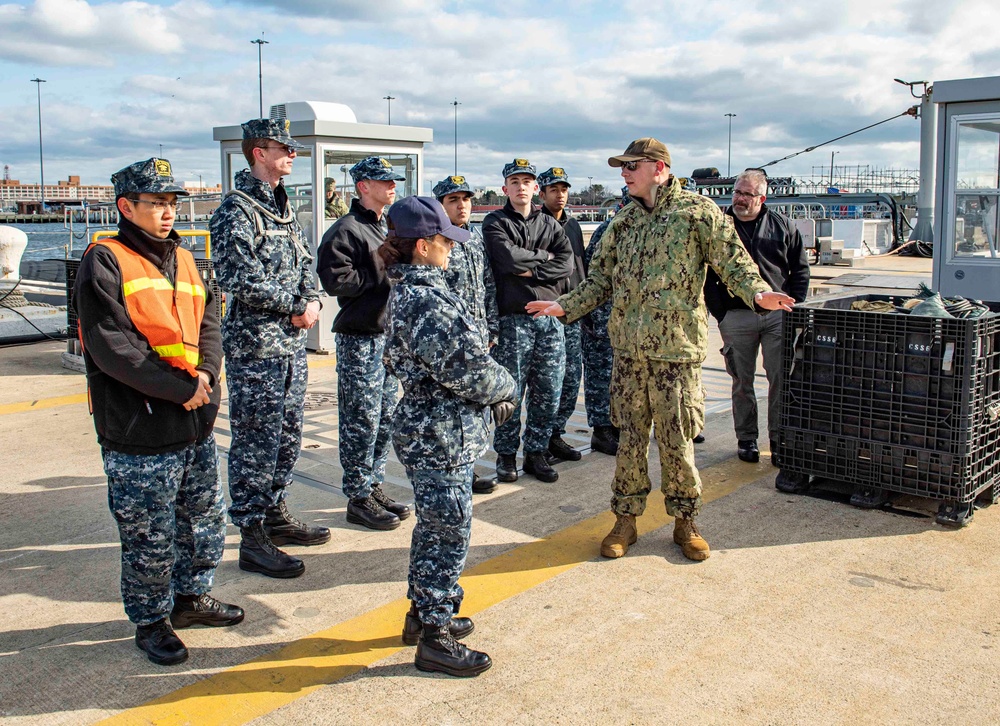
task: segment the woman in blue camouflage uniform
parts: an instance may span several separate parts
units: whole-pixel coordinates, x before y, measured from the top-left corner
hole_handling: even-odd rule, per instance
[[[473,632],[472,620],[456,617],[464,592],[457,582],[466,561],[471,525],[473,466],[486,449],[488,428],[486,407],[491,405],[496,421],[513,412],[514,382],[509,373],[489,356],[484,336],[464,302],[448,288],[444,273],[454,241],[467,242],[470,233],[453,225],[436,199],[409,197],[391,206],[388,216],[391,233],[378,251],[392,285],[389,301],[390,316],[384,358],[387,369],[401,381],[404,392],[396,410],[393,427],[393,446],[413,485],[417,521],[412,537],[408,590],[411,606],[403,630],[403,642],[417,645],[415,664],[421,670],[442,672],[456,676],[475,676],[492,666],[488,654],[469,649],[455,639]]]

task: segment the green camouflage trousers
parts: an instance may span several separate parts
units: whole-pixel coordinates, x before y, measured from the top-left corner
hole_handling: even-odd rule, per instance
[[[661,489],[664,493],[667,512],[672,516],[697,514],[701,504],[701,481],[695,463],[693,439],[704,427],[704,395],[700,365],[627,357],[616,349],[611,382],[611,420],[621,431],[611,505],[615,514],[643,514],[651,487],[648,471],[650,431],[654,428],[660,456],[661,474]]]

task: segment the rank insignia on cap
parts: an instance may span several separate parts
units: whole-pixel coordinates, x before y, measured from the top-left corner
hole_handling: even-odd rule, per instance
[[[169,161],[162,159],[156,159],[154,163],[155,170],[157,175],[161,176],[172,177],[172,172]]]
[[[563,168],[556,167],[551,169],[551,173],[555,176],[566,176],[566,174]]]
[[[519,167],[525,167],[530,166],[530,162],[526,159],[518,158],[514,160],[515,165]]]
[[[392,164],[387,160],[383,158],[381,159],[380,159],[382,166],[386,168],[392,168]]]
[[[456,185],[460,185],[465,184],[466,181],[464,176],[451,176],[449,178],[452,183]]]

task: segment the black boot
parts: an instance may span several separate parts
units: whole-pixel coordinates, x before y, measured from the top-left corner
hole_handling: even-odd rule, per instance
[[[265,531],[263,521],[256,521],[250,525],[241,529],[241,538],[239,558],[239,566],[242,570],[259,573],[276,578],[293,578],[302,575],[305,570],[304,563],[298,558],[291,556],[275,547]]]
[[[771,460],[771,464],[775,467],[781,469],[781,463],[779,451],[779,443],[775,440],[770,440]]]
[[[176,635],[166,618],[151,624],[143,626],[137,626],[135,640],[137,647],[146,653],[150,661],[159,665],[173,665],[181,663],[187,660],[189,653],[183,643]]]
[[[469,677],[476,676],[490,668],[492,664],[490,657],[485,653],[470,649],[455,640],[448,626],[435,626],[424,624],[416,652],[415,665],[420,671],[439,672],[458,677]]]
[[[360,524],[370,529],[382,531],[392,530],[400,527],[400,517],[388,511],[372,496],[355,498],[348,501],[346,516],[347,523]]]
[[[546,459],[545,452],[525,452],[523,467],[525,473],[531,474],[541,481],[549,483],[557,481],[559,475],[549,464]]]
[[[331,533],[328,528],[308,525],[292,516],[287,508],[286,502],[282,500],[278,505],[265,509],[264,529],[273,544],[277,546],[291,544],[307,546],[319,545],[330,541]]]
[[[500,482],[512,483],[517,481],[518,477],[516,459],[516,455],[498,454],[496,464],[497,480]]]
[[[784,493],[797,494],[803,494],[808,492],[811,488],[809,475],[789,472],[780,470],[775,479],[775,485],[776,489]]]
[[[390,498],[379,486],[373,487],[371,496],[377,502],[387,511],[397,516],[400,520],[404,520],[412,514],[411,508],[407,505],[396,501]]]
[[[591,444],[592,450],[609,455],[614,456],[617,454],[619,443],[615,428],[611,426],[595,426],[593,430]]]
[[[403,643],[410,646],[417,645],[422,631],[422,625],[419,619],[418,612],[415,604],[411,602],[410,609],[405,617],[402,638]],[[474,631],[474,625],[471,619],[463,617],[453,617],[449,625],[449,630],[452,637],[456,639],[463,638]]]
[[[747,440],[738,440],[738,458],[744,462],[755,463],[759,461],[759,451],[756,439],[751,439]]]
[[[243,620],[245,614],[243,609],[237,606],[221,602],[206,593],[201,595],[176,595],[174,604],[170,617],[171,624],[176,630],[196,625],[202,625],[216,627],[223,627],[237,624]]]
[[[698,444],[705,443],[706,439],[703,431],[693,438],[693,443]]]
[[[476,474],[472,484],[472,490],[474,494],[485,494],[492,493],[497,487],[497,483],[496,479],[485,479]]]
[[[548,453],[557,460],[570,461],[579,461],[582,457],[581,453],[572,447],[559,436],[552,436],[549,442]]]

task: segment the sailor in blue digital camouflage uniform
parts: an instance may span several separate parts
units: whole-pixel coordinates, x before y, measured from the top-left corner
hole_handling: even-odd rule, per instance
[[[488,654],[472,650],[455,640],[472,632],[473,625],[470,619],[456,617],[464,593],[458,581],[466,560],[471,527],[473,470],[476,459],[484,453],[487,442],[487,407],[491,407],[498,423],[513,412],[514,381],[504,368],[490,357],[481,326],[461,297],[450,290],[445,277],[453,244],[468,242],[469,232],[453,225],[438,202],[426,197],[407,197],[389,209],[390,234],[378,252],[392,281],[391,313],[385,348],[385,365],[401,381],[404,392],[395,415],[392,435],[394,448],[413,486],[417,518],[411,543],[408,594],[412,606],[404,621],[403,641],[416,646],[416,668],[459,676],[475,676],[492,666]]]
[[[328,294],[336,297],[340,309],[333,322],[337,357],[339,454],[343,471],[342,490],[348,499],[346,521],[375,530],[393,530],[412,513],[408,505],[395,501],[382,489],[390,442],[392,416],[395,408],[398,386],[396,379],[386,373],[383,362],[384,334],[389,284],[384,271],[376,260],[376,252],[385,237],[384,211],[396,198],[396,181],[404,181],[387,159],[370,155],[349,169],[357,194],[348,213],[339,218],[325,233],[318,251],[317,269],[322,285]]]
[[[218,601],[208,594],[225,546],[225,510],[213,429],[220,399],[219,377],[222,361],[217,301],[173,227],[178,195],[188,194],[174,181],[168,160],[153,158],[127,166],[112,176],[120,218],[118,235],[90,245],[80,264],[74,294],[80,339],[83,346],[91,405],[108,481],[108,502],[118,524],[121,543],[121,591],[127,616],[137,626],[135,642],[155,664],[174,665],[187,659],[188,651],[172,629],[194,625],[227,626],[243,621],[243,609]]]
[[[581,454],[562,438],[569,420],[576,408],[582,375],[581,324],[577,322],[563,327],[565,342],[565,370],[558,409],[552,425],[551,437],[548,444],[548,453],[554,460],[577,461],[581,459]],[[569,289],[574,289],[585,277],[583,232],[578,222],[566,210],[571,186],[565,168],[553,167],[538,175],[539,195],[542,202],[541,212],[555,219],[563,229],[572,246],[573,258],[573,270],[569,278]]]
[[[464,176],[448,176],[433,187],[433,194],[442,205],[452,224],[471,232],[471,238],[465,242],[456,242],[451,254],[445,276],[450,289],[463,299],[474,318],[481,327],[490,349],[496,344],[499,334],[499,321],[496,298],[496,288],[491,267],[486,256],[481,227],[471,227],[470,222],[473,192]],[[492,478],[483,478],[476,474],[473,484],[473,493],[491,493],[496,487],[496,480]]]
[[[497,479],[502,482],[514,482],[518,478],[516,456],[520,443],[520,401],[525,400],[527,411],[524,434],[524,471],[545,482],[555,482],[559,475],[550,465],[546,456],[560,400],[565,362],[565,344],[562,326],[555,320],[531,317],[524,310],[528,302],[553,300],[567,290],[573,269],[572,245],[557,221],[532,206],[532,197],[538,188],[536,169],[527,159],[519,158],[504,166],[504,192],[509,198],[503,209],[488,214],[483,224],[483,233],[496,284],[500,327],[499,341],[492,354],[511,374],[517,384],[514,416],[495,431],[494,448],[497,454]]]
[[[581,319],[581,346],[583,359],[585,403],[589,425],[592,429],[591,447],[595,451],[614,456],[618,451],[619,431],[612,423],[610,412],[610,390],[613,359],[613,352],[607,329],[612,303],[606,302]],[[600,249],[601,238],[614,217],[608,217],[593,233],[584,255],[585,270],[589,271],[590,262]],[[626,186],[622,190],[622,197],[615,211],[620,211],[631,201]]]
[[[245,570],[279,578],[299,577],[306,569],[302,560],[278,549],[279,544],[318,545],[330,540],[330,530],[301,522],[289,513],[285,499],[301,444],[307,376],[306,331],[318,321],[320,304],[313,280],[312,259],[281,179],[290,173],[299,145],[289,134],[287,120],[255,119],[243,124],[242,152],[251,167],[236,174],[234,188],[223,200],[210,222],[215,270],[221,287],[228,293],[226,315],[222,328],[226,365],[232,437],[229,459],[230,518],[241,530],[239,566]]]

